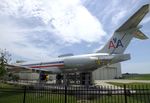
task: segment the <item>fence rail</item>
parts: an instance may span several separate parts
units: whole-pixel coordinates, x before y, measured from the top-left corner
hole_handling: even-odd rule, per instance
[[[0,88],[0,103],[150,103],[150,85],[139,85],[141,86],[135,85],[125,85],[116,87],[110,86],[112,87],[105,87],[101,86],[97,87],[95,86],[87,87],[67,86],[57,86],[51,85],[45,86],[41,85],[43,86],[26,86],[17,88]]]

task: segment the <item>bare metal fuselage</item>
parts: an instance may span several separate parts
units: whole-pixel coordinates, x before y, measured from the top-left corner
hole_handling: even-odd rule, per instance
[[[95,70],[95,69],[103,67],[116,63],[130,59],[130,55],[128,54],[117,54],[111,55],[103,53],[96,53],[92,54],[82,55],[72,56],[62,57],[53,59],[48,61],[40,62],[28,62],[17,65],[26,68],[37,70],[46,71],[54,73],[69,72],[74,72],[79,71],[77,72],[90,71]]]

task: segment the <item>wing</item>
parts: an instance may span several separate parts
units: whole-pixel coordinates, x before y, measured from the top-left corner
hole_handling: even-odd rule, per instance
[[[29,70],[33,70],[30,68],[26,68],[28,67],[21,66],[10,64],[6,64],[6,66],[9,72],[10,71],[17,72]]]
[[[39,67],[35,68],[36,67],[33,68],[28,67],[24,66],[16,65],[8,64],[6,65],[8,69],[8,71],[18,72],[25,71],[29,70],[28,71],[36,70],[34,71],[43,71],[51,73],[60,73],[63,72],[59,69],[61,68],[55,67],[41,68],[37,68]]]

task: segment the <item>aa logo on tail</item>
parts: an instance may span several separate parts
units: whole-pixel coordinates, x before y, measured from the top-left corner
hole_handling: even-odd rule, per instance
[[[120,39],[114,38],[109,42],[109,50],[111,48],[115,49],[113,48],[123,47],[122,41]]]

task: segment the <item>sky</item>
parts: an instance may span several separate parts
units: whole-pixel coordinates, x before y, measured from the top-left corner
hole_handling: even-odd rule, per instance
[[[27,61],[38,60],[47,60],[58,56],[63,54],[72,53],[76,55],[80,54],[93,53],[104,45],[110,38],[115,30],[122,24],[135,12],[144,4],[150,3],[150,0],[123,0],[125,1],[117,0],[57,0],[0,0],[0,49],[7,49],[12,55],[12,61],[21,60]],[[131,53],[131,60],[122,63],[122,72],[125,73],[127,72],[132,73],[150,73],[150,40],[140,41],[142,40],[133,39],[127,49],[125,53]],[[150,38],[150,29],[149,31],[150,23],[150,12],[143,20],[140,25],[143,25],[142,31]]]

